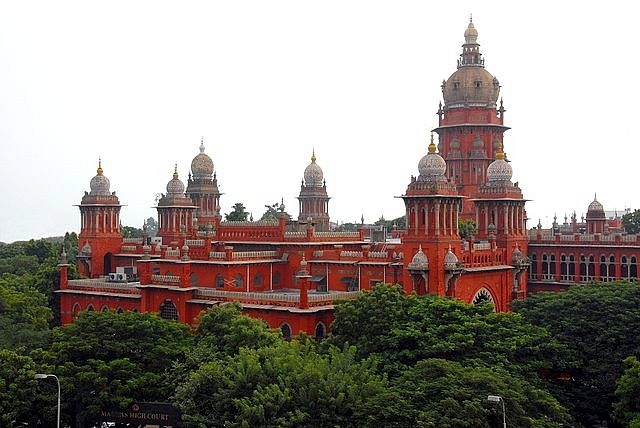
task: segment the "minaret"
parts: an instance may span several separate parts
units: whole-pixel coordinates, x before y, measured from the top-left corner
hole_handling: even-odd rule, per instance
[[[177,165],[174,170],[173,177],[168,183],[166,187],[167,193],[162,195],[158,203],[157,209],[158,213],[158,230],[157,235],[163,238],[163,244],[173,246],[182,246],[184,239],[188,239],[195,231],[193,227],[197,225],[193,218],[197,208],[193,203],[191,199],[185,195],[185,187],[183,182],[178,178]]]
[[[594,194],[594,200],[589,204],[586,216],[586,234],[600,234],[605,233],[606,215],[603,205],[597,200],[597,195]]]
[[[446,295],[445,282],[445,259],[451,247],[459,249],[461,240],[458,229],[458,215],[462,202],[462,197],[458,194],[455,184],[446,178],[446,164],[443,158],[437,153],[432,133],[427,155],[421,158],[418,165],[419,177],[412,177],[405,194],[401,196],[405,203],[407,224],[407,234],[402,238],[404,254],[413,257],[422,252],[428,262],[429,272],[419,273],[427,282],[424,289],[416,286],[416,277],[410,278],[405,278],[404,284],[413,284],[418,293],[431,293],[441,295]],[[409,266],[405,271],[407,275],[416,270]]]
[[[323,178],[323,171],[316,162],[315,150],[313,151],[310,164],[305,168],[304,175],[299,196],[299,215],[298,219],[299,223],[304,223],[310,220],[315,226],[315,230],[320,231],[329,231],[330,227],[330,220],[328,212],[328,205],[329,199],[326,188],[326,183]]]
[[[99,160],[97,174],[90,180],[90,192],[85,192],[79,206],[81,217],[81,225],[78,237],[79,251],[78,258],[78,269],[81,274],[91,278],[106,275],[112,271],[113,255],[119,252],[122,241],[119,217],[121,206],[115,192],[110,192],[110,181],[104,174]]]
[[[186,195],[191,198],[194,205],[197,206],[196,215],[199,226],[204,226],[208,224],[215,225],[219,223],[220,217],[220,207],[219,202],[221,194],[218,189],[217,180],[212,159],[205,152],[205,148],[203,138],[201,138],[200,153],[194,157],[191,163],[191,171],[188,178],[186,191]]]
[[[444,105],[440,104],[438,111],[439,125],[434,131],[438,133],[440,142],[439,151],[447,163],[447,176],[457,184],[460,194],[468,198],[475,198],[480,187],[486,180],[486,171],[503,139],[504,132],[509,129],[504,124],[504,109],[501,102],[497,108],[500,86],[497,79],[484,68],[484,61],[477,41],[478,33],[471,20],[464,34],[465,42],[462,46],[462,52],[458,60],[457,69],[442,85]],[[474,216],[472,203],[465,199],[460,217],[466,220],[472,220]]]

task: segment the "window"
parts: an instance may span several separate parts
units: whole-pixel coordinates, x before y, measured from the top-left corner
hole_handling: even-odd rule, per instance
[[[161,304],[159,314],[161,318],[171,320],[178,320],[178,312],[176,307],[171,300],[167,299]]]
[[[198,283],[198,278],[196,274],[197,273],[192,272],[190,275],[190,282],[192,286],[196,286],[196,288],[199,284]]]
[[[292,336],[292,333],[291,328],[287,323],[283,323],[281,326],[281,331],[283,336],[286,340],[290,340]]]
[[[216,287],[221,288],[225,287],[224,286],[224,282],[225,282],[223,277],[221,274],[217,274],[216,276],[215,283]]]
[[[261,273],[257,273],[254,277],[253,281],[253,285],[259,287],[263,285],[263,276]]]
[[[240,274],[236,274],[234,278],[233,283],[234,287],[235,287],[239,288],[243,286],[244,282],[243,276]]]
[[[326,329],[323,323],[322,322],[318,322],[315,329],[315,338],[318,340],[323,339],[326,335]]]

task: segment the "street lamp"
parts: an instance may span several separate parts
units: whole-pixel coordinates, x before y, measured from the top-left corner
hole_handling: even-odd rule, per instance
[[[495,395],[488,395],[487,400],[489,402],[495,404],[501,403],[502,404],[503,424],[503,428],[507,428],[506,421],[506,416],[504,400],[501,396]]]
[[[57,376],[53,374],[41,374],[39,373],[35,374],[35,379],[45,379],[51,377],[56,379],[58,391],[57,400],[57,428],[60,428],[60,420],[61,398],[61,391],[60,384],[59,380]]]

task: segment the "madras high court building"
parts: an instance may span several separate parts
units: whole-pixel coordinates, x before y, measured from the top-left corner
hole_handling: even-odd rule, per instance
[[[157,204],[157,234],[150,237],[145,229],[142,238],[122,238],[119,215],[122,206],[100,164],[79,204],[80,218],[78,270],[87,279],[67,280],[67,262],[60,263],[60,299],[62,324],[72,323],[81,310],[101,310],[155,312],[163,317],[194,325],[200,312],[212,306],[238,300],[246,314],[263,320],[272,328],[280,328],[285,338],[303,333],[320,338],[330,332],[335,300],[352,298],[380,283],[398,283],[408,293],[446,295],[468,303],[492,301],[497,311],[508,311],[511,300],[524,298],[529,290],[559,289],[576,282],[637,277],[637,258],[640,242],[635,235],[623,235],[619,216],[609,217],[596,199],[589,206],[586,219],[556,224],[548,231],[539,226],[527,232],[525,202],[520,187],[512,182],[512,167],[505,157],[505,110],[499,98],[500,84],[485,68],[473,22],[469,22],[455,72],[442,85],[443,100],[438,108],[437,147],[432,133],[425,155],[417,160],[417,175],[407,178],[409,183],[402,197],[406,208],[406,230],[395,230],[390,239],[367,233],[364,225],[356,232],[331,231],[328,191],[324,175],[314,153],[303,174],[299,197],[299,215],[296,221],[289,221],[281,205],[278,218],[271,221],[223,221],[220,212],[220,194],[213,161],[205,152],[203,141],[192,162],[186,185],[180,178],[176,168]],[[473,221],[477,228],[472,236],[461,237],[458,224],[461,220]]]

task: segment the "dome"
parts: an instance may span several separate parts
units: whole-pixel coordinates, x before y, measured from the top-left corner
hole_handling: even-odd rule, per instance
[[[428,270],[428,259],[422,250],[421,246],[420,246],[417,253],[413,257],[411,262],[408,265],[408,269],[415,270]]]
[[[450,108],[468,104],[487,106],[495,106],[498,99],[500,86],[499,81],[484,68],[484,61],[477,42],[478,33],[471,21],[464,34],[465,40],[462,53],[458,62],[458,69],[443,83],[442,88],[445,106]]]
[[[101,195],[102,196],[106,196],[110,195],[110,182],[108,178],[103,175],[103,171],[101,167],[101,162],[99,159],[99,165],[97,169],[97,175],[92,178],[90,182],[90,195],[95,196]]]
[[[205,149],[203,142],[201,139],[201,143],[199,149],[200,153],[194,157],[191,163],[191,172],[194,179],[211,179],[214,169],[214,165],[212,159],[208,155],[204,153]]]
[[[515,264],[519,263],[523,258],[522,252],[520,250],[518,246],[516,246],[512,254],[512,262]]]
[[[176,165],[173,176],[172,180],[168,182],[166,187],[167,191],[167,195],[180,195],[184,194],[185,190],[185,186],[183,182],[178,178],[177,167]]]
[[[311,187],[321,187],[323,184],[323,172],[320,166],[315,163],[316,159],[314,151],[311,158],[311,163],[305,168],[304,175],[304,181],[306,186]]]
[[[459,267],[459,262],[457,257],[452,251],[450,246],[447,253],[445,256],[444,261],[444,265],[445,269],[455,269]]]
[[[428,148],[428,153],[420,159],[418,166],[421,181],[422,180],[427,181],[431,181],[438,178],[444,177],[446,169],[446,161],[435,151],[436,147],[433,141],[433,134],[431,137],[431,142]]]
[[[594,200],[589,204],[588,208],[588,212],[604,212],[604,208],[602,204],[598,201],[597,202],[596,196],[594,196]]]
[[[513,174],[512,168],[509,164],[504,158],[504,153],[500,149],[496,155],[496,159],[490,164],[487,170],[487,176],[490,186],[493,182],[493,184],[506,182],[510,182]]]

